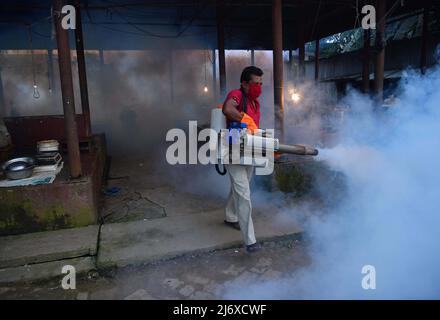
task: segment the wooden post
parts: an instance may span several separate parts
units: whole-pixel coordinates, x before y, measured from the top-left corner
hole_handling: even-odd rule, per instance
[[[73,86],[71,64],[71,60],[68,33],[61,25],[62,17],[62,12],[63,0],[53,0],[53,9],[52,11],[56,34],[56,38],[58,51],[58,56],[60,77],[62,98],[64,113],[66,136],[68,150],[70,177],[75,178],[81,176],[81,164],[76,119]]]
[[[427,7],[425,7],[423,13],[423,24],[421,40],[420,62],[420,69],[422,74],[426,74],[427,64],[427,50],[429,31],[428,33],[429,24],[428,26],[429,20],[429,11]]]
[[[304,12],[302,12],[301,15],[300,22],[298,26],[298,57],[298,69],[299,67],[298,73],[298,77],[300,80],[304,79],[305,75],[305,45],[304,24],[305,22],[303,16],[304,16]],[[304,11],[303,7],[301,7],[301,11]]]
[[[386,10],[386,1],[382,0],[377,0],[376,5],[377,12],[376,37],[376,49],[378,50],[376,54],[375,65],[375,70],[374,87],[377,100],[380,105],[383,101],[384,74],[385,54],[385,34],[386,16],[385,18]]]
[[[362,56],[362,92],[366,94],[367,93],[369,92],[370,72],[370,31],[371,30],[367,29],[363,31],[363,44],[364,46]]]
[[[315,45],[315,81],[318,82],[319,80],[319,65],[320,47],[320,39],[317,39]]]
[[[224,0],[217,0],[217,40],[219,55],[219,71],[220,93],[223,99],[224,95],[225,97],[226,91],[226,75],[225,54],[225,50],[224,27]]]
[[[216,51],[214,48],[212,51],[212,63],[213,81],[213,96],[215,101],[217,102],[218,95],[217,94],[217,78],[216,59]]]
[[[91,124],[89,103],[88,90],[86,70],[84,48],[81,13],[80,0],[75,0],[74,4],[76,11],[76,26],[75,33],[76,47],[78,68],[78,72],[80,93],[81,100],[82,112],[85,120],[85,124],[86,136],[91,136]]]
[[[274,104],[275,126],[276,134],[280,141],[284,141],[284,103],[283,80],[283,49],[282,38],[283,40],[282,31],[282,0],[273,0],[272,5],[272,27],[273,49],[273,68],[274,90]]]
[[[293,74],[293,52],[290,48],[288,51],[289,60],[287,74],[287,78],[290,80],[288,81],[292,81],[294,78],[292,72]]]

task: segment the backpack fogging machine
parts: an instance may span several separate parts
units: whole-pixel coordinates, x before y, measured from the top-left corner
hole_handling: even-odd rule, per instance
[[[300,144],[295,144],[291,145],[281,144],[278,139],[274,137],[274,130],[266,129],[259,129],[251,133],[247,128],[246,123],[232,122],[227,126],[225,117],[221,108],[216,108],[211,111],[211,135],[209,148],[216,156],[216,171],[221,175],[225,175],[227,171],[223,164],[233,164],[250,165],[264,168],[274,161],[274,154],[291,154],[307,156],[314,156],[318,155],[318,150],[311,146]],[[220,165],[223,165],[223,170],[220,170]]]

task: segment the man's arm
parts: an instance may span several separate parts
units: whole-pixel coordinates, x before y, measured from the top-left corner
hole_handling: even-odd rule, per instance
[[[236,101],[235,99],[231,98],[227,100],[223,106],[222,110],[224,115],[229,119],[227,120],[240,122],[243,117],[243,113],[239,112],[237,108],[239,105]]]

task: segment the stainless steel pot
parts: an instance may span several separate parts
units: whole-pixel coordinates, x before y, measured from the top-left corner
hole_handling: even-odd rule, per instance
[[[30,177],[33,173],[33,169],[35,166],[35,162],[33,158],[29,157],[19,157],[21,158],[16,158],[9,160],[3,164],[2,168],[7,178],[13,180],[24,179]]]

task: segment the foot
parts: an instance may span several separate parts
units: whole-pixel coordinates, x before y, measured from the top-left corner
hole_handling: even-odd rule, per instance
[[[246,249],[248,253],[253,253],[261,250],[262,248],[262,246],[258,243],[253,243],[255,244],[248,245],[247,244]]]
[[[225,220],[224,223],[229,226],[237,230],[240,230],[240,227],[238,222],[230,222]]]

